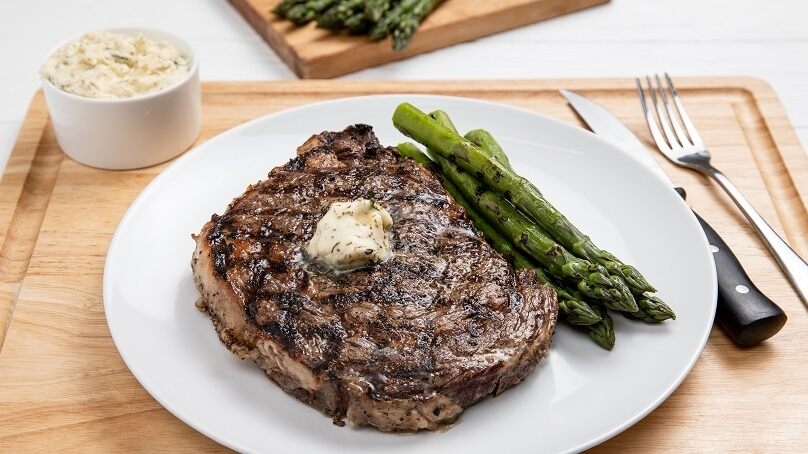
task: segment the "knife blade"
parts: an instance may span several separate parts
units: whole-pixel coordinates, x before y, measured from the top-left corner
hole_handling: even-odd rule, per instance
[[[759,290],[751,280],[733,252],[713,228],[694,211],[695,216],[702,227],[709,242],[716,266],[718,285],[718,297],[716,315],[716,322],[736,344],[746,346],[755,345],[775,335],[783,326],[788,318],[781,308]],[[661,167],[648,151],[645,146],[628,127],[602,106],[583,96],[568,90],[559,90],[572,108],[593,132],[624,151],[639,161],[673,187],[674,185]],[[684,199],[684,189],[675,188],[680,194]]]

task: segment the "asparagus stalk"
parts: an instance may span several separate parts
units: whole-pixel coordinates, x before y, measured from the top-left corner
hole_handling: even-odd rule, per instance
[[[301,3],[304,3],[308,0],[282,0],[272,11],[273,13],[280,16],[285,18],[289,10],[294,6]]]
[[[365,3],[365,14],[367,18],[371,21],[375,23],[379,22],[384,15],[390,8],[391,4],[391,0],[366,0]]]
[[[342,3],[337,3],[337,4],[323,12],[316,20],[317,27],[326,29],[335,30],[344,27],[344,17],[340,17],[339,7]]]
[[[501,147],[492,134],[485,130],[481,129],[476,129],[466,133],[464,137],[488,153],[490,157],[496,159],[504,166],[510,170],[513,170],[508,158]]]
[[[499,231],[488,222],[462,194],[453,183],[444,177],[443,186],[455,200],[459,204],[464,208],[475,225],[486,237],[492,246],[518,269],[527,268],[534,270],[539,282],[554,287],[558,297],[560,310],[569,324],[576,325],[590,325],[600,321],[601,317],[583,298],[580,292],[557,285],[548,277],[542,269],[533,264],[531,260],[518,251]],[[403,143],[396,146],[402,155],[422,164],[434,168],[434,162],[428,157],[415,145],[411,143]]]
[[[635,293],[651,292],[655,291],[636,269],[619,261],[611,254],[595,246],[588,237],[581,232],[543,197],[540,191],[527,180],[518,175],[496,159],[489,157],[475,144],[444,127],[424,113],[408,103],[401,103],[393,114],[393,123],[400,131],[438,153],[444,158],[453,161],[467,171],[479,176],[486,184],[509,199],[512,203],[531,217],[558,242],[579,257],[600,264],[609,271],[620,276]]]
[[[346,20],[358,13],[364,14],[364,8],[365,0],[340,0],[323,12],[317,19],[317,26],[321,28],[332,29],[339,29],[346,27]]]
[[[590,338],[603,348],[609,350],[613,349],[615,341],[615,337],[613,321],[605,309],[599,308],[602,319],[600,322],[586,326],[585,328]]]
[[[641,320],[648,323],[658,323],[670,319],[676,319],[675,313],[669,306],[656,296],[648,293],[635,296],[638,307],[638,312],[624,314],[630,318]]]
[[[432,118],[442,126],[448,129],[454,133],[459,134],[458,130],[449,116],[445,111],[441,110],[437,110],[430,113],[429,116]],[[483,153],[488,150],[482,149]]]
[[[433,161],[425,154],[414,144],[410,142],[405,142],[397,145],[397,149],[400,154],[421,164],[433,168]]]
[[[297,25],[304,25],[317,18],[319,14],[332,6],[337,0],[308,0],[308,1],[296,4],[290,7],[286,13],[286,18]]]
[[[371,29],[368,35],[371,40],[376,41],[383,39],[390,34],[394,26],[400,19],[401,15],[416,2],[421,0],[401,0],[399,3],[389,9]]]
[[[365,11],[359,10],[349,17],[345,19],[345,26],[351,34],[362,34],[367,32],[372,25],[372,23],[366,16]]]
[[[444,0],[420,0],[414,4],[412,8],[402,15],[392,31],[393,50],[397,51],[401,51],[408,46],[412,40],[417,29],[426,16],[439,4]]]
[[[489,157],[498,160],[503,166],[512,171],[513,170],[507,155],[491,133],[483,129],[476,129],[466,133],[464,137],[475,145]],[[459,133],[448,114],[442,110],[437,110],[430,113],[429,116],[434,119],[440,124],[455,133]]]

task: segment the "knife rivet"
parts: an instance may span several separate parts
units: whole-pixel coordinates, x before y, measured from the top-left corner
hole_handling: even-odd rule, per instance
[[[712,253],[715,253],[719,252],[719,248],[713,245],[710,245],[710,249]]]
[[[736,292],[740,293],[741,294],[745,294],[749,292],[749,288],[743,285],[737,285],[735,288]]]

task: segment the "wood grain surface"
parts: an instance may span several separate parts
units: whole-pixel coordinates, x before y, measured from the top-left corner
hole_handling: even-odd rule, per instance
[[[611,0],[502,0],[490,1],[468,0],[448,0],[437,8],[422,24],[409,46],[402,52],[392,51],[390,38],[377,42],[371,42],[364,36],[353,36],[346,33],[337,33],[317,28],[314,23],[301,27],[277,17],[271,11],[280,0],[229,0],[259,34],[300,78],[328,78],[375,66],[484,36],[565,14],[599,4],[606,3]]]
[[[102,276],[106,250],[121,216],[143,188],[170,163],[135,171],[103,171],[82,166],[61,154],[50,127],[43,99],[40,93],[34,98],[0,186],[0,437],[0,452],[85,451],[110,452],[159,450],[217,452],[225,449],[181,422],[152,399],[126,368],[110,337],[103,311]],[[808,326],[808,314],[771,257],[723,191],[698,174],[673,167],[659,159],[673,181],[688,190],[688,201],[730,243],[755,283],[787,312],[790,321],[778,335],[756,348],[739,348],[715,327],[700,360],[675,393],[643,420],[593,451],[656,452],[803,452],[808,443],[808,390],[805,384],[808,360],[804,341]],[[676,79],[682,97],[714,155],[715,164],[731,177],[776,230],[784,234],[799,253],[808,257],[808,161],[776,97],[767,85],[755,79],[728,78],[720,79]],[[492,100],[530,109],[573,123],[579,122],[556,90],[561,87],[580,91],[613,111],[651,146],[640,114],[632,79],[608,80],[557,80],[481,82],[389,82],[307,81],[204,84],[204,126],[197,143],[245,121],[270,112],[323,99],[375,93],[436,93]]]

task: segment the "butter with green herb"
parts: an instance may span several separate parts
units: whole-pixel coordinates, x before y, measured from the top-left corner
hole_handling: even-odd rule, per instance
[[[386,261],[392,254],[390,243],[389,230],[393,226],[393,221],[388,211],[373,200],[360,198],[349,202],[334,202],[317,224],[316,230],[307,247],[306,251],[311,258],[337,271],[347,271]]]
[[[164,42],[158,42],[143,36],[131,36],[118,33],[98,32],[85,34],[79,38],[64,45],[51,54],[40,70],[41,75],[63,91],[76,95],[89,98],[127,98],[154,92],[170,86],[180,81],[190,72],[190,61],[179,50]]]

